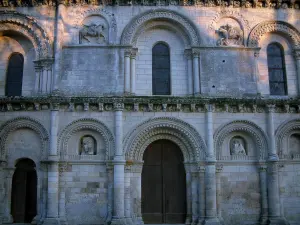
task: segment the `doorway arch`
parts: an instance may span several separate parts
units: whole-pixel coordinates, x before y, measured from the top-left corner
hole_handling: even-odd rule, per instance
[[[142,216],[145,224],[158,224],[165,223],[169,224],[184,223],[186,218],[186,179],[185,170],[183,162],[184,160],[183,155],[179,147],[171,141],[162,139],[155,141],[148,146],[144,153],[143,157],[144,163],[142,173]]]
[[[13,177],[12,181],[11,204],[11,212],[13,219],[13,223],[31,223],[33,219],[37,214],[37,174],[35,169],[36,165],[31,159],[26,158],[18,161],[16,167]]]

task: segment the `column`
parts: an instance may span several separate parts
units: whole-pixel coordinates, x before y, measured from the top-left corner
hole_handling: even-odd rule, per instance
[[[4,193],[5,193],[5,196],[3,200],[4,200],[6,204],[4,204],[4,211],[2,221],[3,219],[3,223],[12,223],[13,221],[13,219],[11,213],[11,199],[12,183],[12,179],[14,172],[15,169],[13,168],[4,168],[5,180],[6,181],[4,185],[6,190]]]
[[[132,95],[133,94],[135,94],[136,88],[136,59],[137,49],[132,49],[130,57],[130,82],[131,80],[130,86]]]
[[[48,181],[47,204],[47,210],[46,217],[44,223],[46,225],[55,225],[59,224],[59,215],[58,211],[59,207],[59,168],[58,161],[57,142],[57,138],[59,118],[58,114],[59,112],[59,104],[53,103],[51,107],[50,118],[50,149],[48,157],[48,173],[47,171],[48,176],[47,183]]]
[[[132,165],[132,168],[131,173],[132,171],[131,178],[131,190],[132,196],[131,194],[132,203],[132,207],[133,211],[132,215],[132,219],[135,225],[140,225],[144,224],[142,218],[141,208],[142,204],[141,193],[141,179],[143,164],[142,162],[134,162],[136,163]]]
[[[265,165],[259,165],[259,177],[260,181],[261,197],[261,211],[260,224],[263,225],[267,224],[268,220],[268,207],[267,190],[267,174],[266,176],[267,166]]]
[[[186,194],[187,208],[187,212],[185,224],[188,225],[190,225],[192,221],[192,192],[191,194],[192,178],[190,169],[190,165],[189,163],[185,163],[186,179]]]
[[[125,217],[126,225],[128,225],[133,224],[131,216],[131,202],[130,185],[131,171],[131,167],[130,165],[126,165],[125,168],[125,181],[124,179],[125,192],[124,202],[125,208]]]
[[[130,57],[131,51],[129,50],[125,50],[124,65],[124,90],[125,94],[131,93],[130,92]]]
[[[200,164],[198,168],[199,172],[199,195],[198,193],[199,198],[198,203],[199,201],[199,216],[198,225],[202,225],[205,220],[205,181],[204,183],[205,175],[205,166],[201,165]]]
[[[112,213],[113,205],[113,174],[114,166],[109,163],[108,162],[106,169],[107,173],[108,187],[108,202],[107,213],[106,222],[108,225],[112,221],[112,217],[113,211]]]
[[[41,89],[40,87],[41,85],[40,83],[42,75],[42,70],[43,72],[42,66],[40,61],[34,61],[35,73],[36,74],[35,77],[36,77],[35,80],[35,87],[34,92],[36,93],[40,93]]]
[[[298,84],[298,95],[300,95],[300,50],[298,49],[296,50],[294,50],[294,56],[296,64],[296,69]]]
[[[123,135],[123,114],[124,104],[122,103],[114,103],[115,125],[115,156],[113,161],[114,167],[114,202],[112,224],[115,225],[125,225],[124,210],[124,171],[125,161],[123,155],[123,149],[122,145]]]
[[[268,115],[267,114],[268,121],[267,128],[269,139],[269,143],[268,160],[271,161],[278,161],[278,157],[276,149],[275,138],[274,121],[274,119],[275,105],[267,105],[267,109]]]
[[[256,82],[257,92],[257,94],[261,94],[259,85],[260,81],[259,72],[258,65],[259,51],[260,49],[256,50],[255,49],[254,56],[254,78]]]
[[[221,179],[221,174],[223,169],[223,165],[222,164],[218,164],[216,167],[216,190],[217,196],[216,200],[217,204],[216,202],[217,208],[217,215],[220,221],[221,220],[222,220],[221,202],[222,201],[221,197],[222,195],[221,190],[222,192]]]
[[[193,94],[193,66],[192,55],[192,51],[190,49],[186,49],[188,50],[185,50],[185,55],[187,59],[187,66],[188,82],[188,94],[191,95]]]
[[[197,50],[193,49],[192,51],[193,57],[193,72],[194,88],[194,94],[199,94],[200,92],[200,85],[199,68],[199,60],[200,52]]]
[[[198,211],[199,213],[198,206],[198,198],[199,200],[198,193],[198,184],[199,178],[197,168],[195,168],[195,165],[192,165],[192,169],[191,173],[192,181],[191,187],[192,197],[192,225],[197,225],[198,221]]]
[[[217,225],[221,224],[217,216],[216,199],[216,160],[214,151],[213,132],[213,117],[214,105],[210,104],[205,104],[206,110],[206,135],[207,145],[206,160],[205,181],[206,187],[205,185],[206,199],[206,214],[205,225]]]

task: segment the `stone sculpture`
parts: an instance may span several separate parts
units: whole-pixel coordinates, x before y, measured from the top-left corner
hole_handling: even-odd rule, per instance
[[[102,44],[106,43],[105,30],[105,26],[102,24],[97,25],[93,23],[89,25],[83,25],[79,32],[79,43],[82,44],[85,42],[86,43],[91,43]]]
[[[246,155],[246,153],[243,142],[240,138],[235,138],[232,140],[231,149],[231,155]]]
[[[243,43],[243,31],[238,27],[233,27],[232,25],[226,24],[228,25],[222,25],[216,32],[218,33],[219,37],[219,38],[217,41],[217,46],[241,46]]]
[[[86,136],[81,139],[81,149],[80,151],[81,155],[95,155],[96,151],[95,147],[95,143],[94,139],[90,136]]]

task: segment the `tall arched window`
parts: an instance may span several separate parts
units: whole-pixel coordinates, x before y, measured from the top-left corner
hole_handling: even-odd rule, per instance
[[[270,95],[287,95],[287,86],[285,70],[285,66],[283,50],[282,46],[277,43],[273,43],[268,45],[267,50],[267,55],[268,67],[269,77]]]
[[[171,94],[170,87],[170,57],[169,48],[166,44],[160,43],[158,43],[153,47],[152,52],[152,91],[153,95],[169,95]]]
[[[22,84],[23,74],[24,58],[22,54],[18,53],[13,53],[10,58],[8,64],[8,66],[6,80],[5,95],[8,96],[21,96],[22,92]]]

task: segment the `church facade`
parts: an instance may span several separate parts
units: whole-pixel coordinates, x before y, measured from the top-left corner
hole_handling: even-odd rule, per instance
[[[58,224],[80,225],[103,224],[122,225],[145,224],[239,225],[261,224],[282,225],[300,225],[300,0],[240,0],[146,0],[122,1],[74,0],[0,0],[0,216],[0,224],[20,223],[53,225]]]

